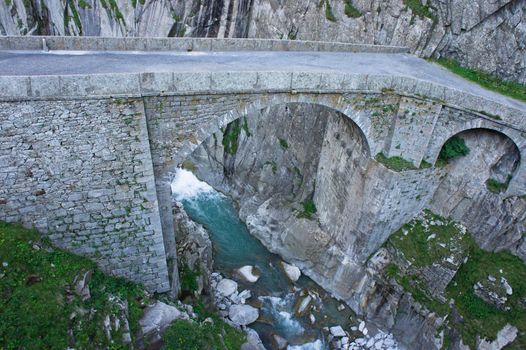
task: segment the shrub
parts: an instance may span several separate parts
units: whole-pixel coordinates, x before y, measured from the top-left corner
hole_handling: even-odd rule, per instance
[[[362,16],[362,13],[353,5],[352,0],[345,0],[345,6],[344,11],[347,16],[347,17],[356,18]]]
[[[332,8],[329,2],[329,0],[326,0],[325,3],[325,15],[327,19],[328,20],[332,22],[336,22],[337,21],[332,11]]]
[[[454,136],[447,140],[443,146],[440,152],[438,159],[442,161],[447,162],[453,159],[469,154],[470,150],[466,145],[464,139],[458,136]]]

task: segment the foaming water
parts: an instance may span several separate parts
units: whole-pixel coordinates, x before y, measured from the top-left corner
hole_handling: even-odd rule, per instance
[[[201,181],[191,172],[187,170],[183,169],[177,169],[173,180],[171,184],[172,193],[177,201],[190,200],[200,195],[205,194],[212,194],[217,193],[210,185],[205,182]]]
[[[287,350],[321,350],[325,349],[325,347],[322,341],[318,339],[319,340],[317,340],[313,342],[300,345],[294,345],[290,346],[290,344],[287,348]]]

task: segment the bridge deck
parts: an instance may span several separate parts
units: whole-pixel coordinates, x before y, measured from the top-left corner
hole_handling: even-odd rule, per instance
[[[490,91],[451,73],[444,68],[408,54],[363,53],[323,52],[169,52],[117,52],[54,51],[47,53],[36,51],[0,51],[0,76],[70,75],[81,74],[130,73],[159,72],[198,72],[243,71],[324,72],[338,72],[352,74],[379,74],[407,76],[436,83],[477,95],[520,110],[526,110],[526,104]]]

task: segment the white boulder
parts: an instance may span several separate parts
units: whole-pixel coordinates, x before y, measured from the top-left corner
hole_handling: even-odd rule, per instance
[[[293,265],[289,264],[286,263],[282,261],[281,263],[285,273],[289,279],[293,282],[295,282],[300,278],[301,274],[301,272],[299,268]]]
[[[330,333],[335,337],[345,337],[346,335],[346,333],[340,325],[336,326],[330,327]]]
[[[253,283],[257,282],[258,278],[259,279],[260,275],[259,271],[253,266],[249,265],[245,265],[237,270],[238,274],[245,280],[248,282]]]
[[[238,288],[237,282],[226,278],[219,281],[219,282],[216,287],[218,294],[228,297],[237,291],[237,286]]]
[[[232,322],[237,325],[241,326],[245,326],[254,322],[259,318],[259,311],[255,308],[249,305],[242,304],[240,305],[232,305],[229,310],[229,317]]]

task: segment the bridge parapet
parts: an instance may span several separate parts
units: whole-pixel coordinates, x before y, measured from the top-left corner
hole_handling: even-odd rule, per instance
[[[410,53],[409,47],[360,44],[334,42],[294,40],[229,38],[224,39],[212,38],[148,38],[128,37],[124,38],[104,37],[98,37],[46,36],[0,36],[0,50],[41,50],[45,49],[54,50],[113,51],[235,51],[311,51],[389,53]],[[45,48],[43,42],[45,40]]]
[[[506,125],[525,132],[526,108],[520,108],[520,103],[506,104],[447,86],[407,76],[360,74],[345,74],[326,72],[232,71],[230,72],[167,72],[145,73],[124,73],[80,75],[28,76],[0,76],[0,101],[17,101],[47,99],[86,99],[112,97],[133,97],[167,95],[190,95],[236,93],[246,94],[276,92],[300,93],[304,92],[326,94],[356,92],[368,92],[372,93],[391,92],[404,96],[412,96],[427,100],[434,100],[444,105],[478,114],[480,118]]]

